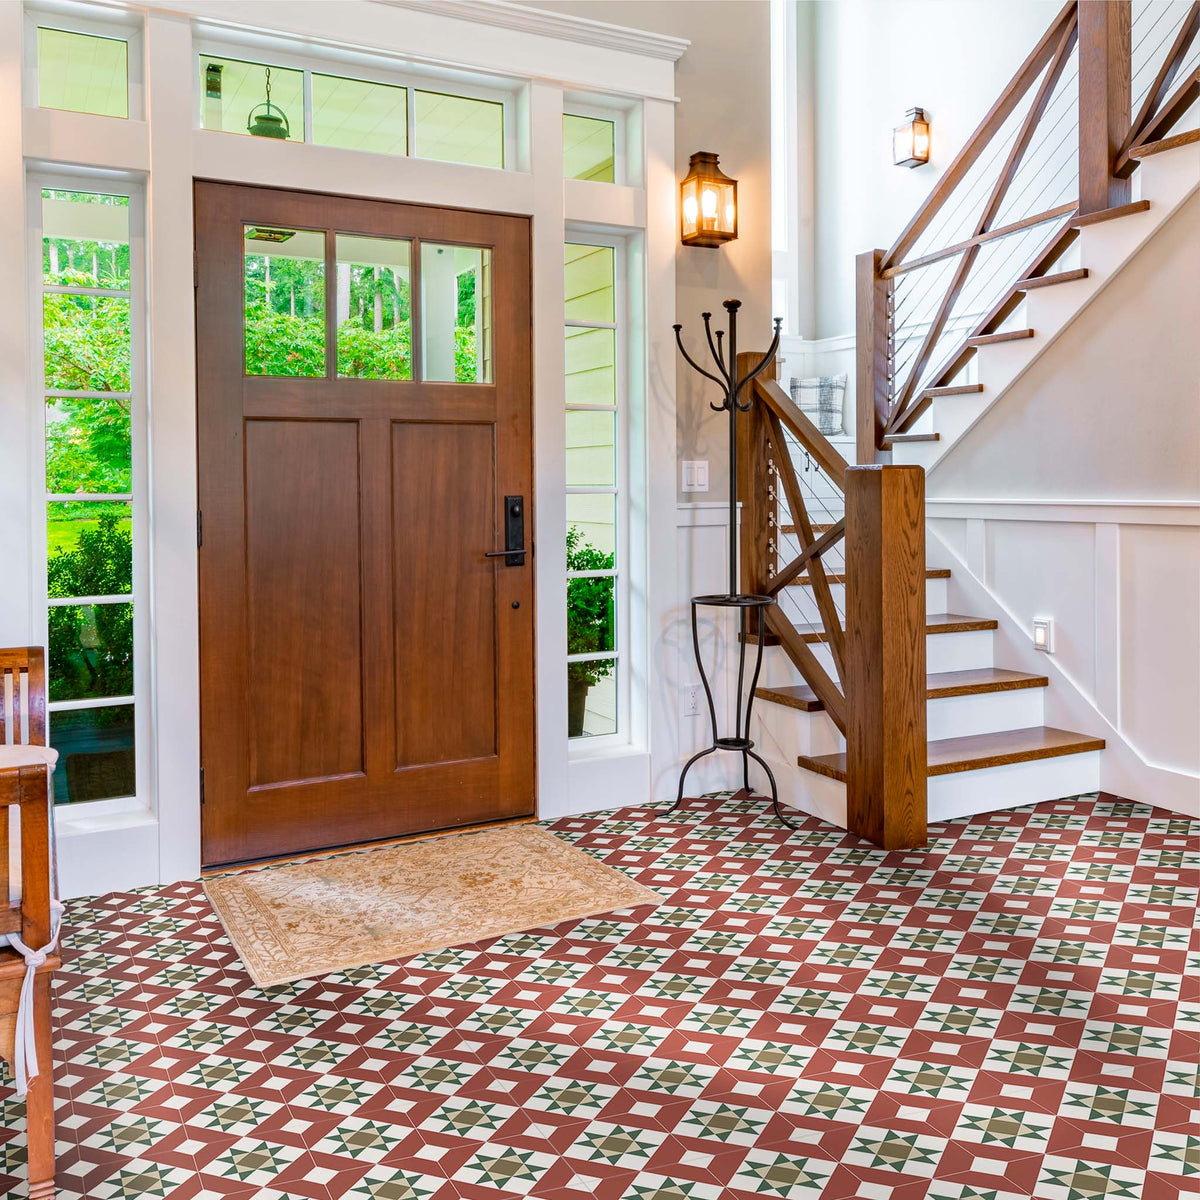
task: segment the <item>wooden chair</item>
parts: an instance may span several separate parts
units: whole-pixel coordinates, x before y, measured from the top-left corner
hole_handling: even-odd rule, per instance
[[[40,647],[0,649],[0,934],[17,933],[24,945],[35,951],[47,946],[52,938],[49,786],[55,753],[47,747],[44,653]],[[51,1004],[51,974],[61,963],[54,952],[35,971],[31,1002],[38,1074],[29,1080],[26,1096],[29,1192],[30,1200],[45,1200],[55,1195]],[[23,955],[5,943],[0,952],[0,1056],[16,1070],[19,1003],[27,969]],[[15,805],[19,814],[19,899],[12,898],[14,880],[10,879],[10,812]]]

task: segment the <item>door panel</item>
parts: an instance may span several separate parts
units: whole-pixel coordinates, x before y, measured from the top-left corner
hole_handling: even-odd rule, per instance
[[[398,767],[486,757],[496,755],[495,567],[480,552],[492,549],[495,526],[494,438],[492,426],[398,423],[392,425],[393,534],[396,670],[396,739]],[[431,586],[413,586],[420,580],[437,581]]]
[[[532,525],[529,243],[528,219],[221,184],[196,183],[199,493],[204,535],[200,551],[202,838],[204,864],[226,863],[534,813],[533,556],[517,567],[484,555],[503,544],[502,497],[521,494]],[[429,297],[430,339],[422,333],[423,297]]]
[[[249,783],[255,787],[363,772],[362,682],[358,428],[354,422],[252,420],[245,427],[246,586],[249,633],[247,671],[250,686]],[[294,631],[303,630],[303,641],[297,645]]]

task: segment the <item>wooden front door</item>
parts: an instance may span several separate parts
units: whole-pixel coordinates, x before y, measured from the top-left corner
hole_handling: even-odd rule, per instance
[[[486,557],[532,523],[530,235],[527,218],[201,182],[196,184],[197,317],[203,862],[212,865],[532,814],[534,809],[533,555]]]

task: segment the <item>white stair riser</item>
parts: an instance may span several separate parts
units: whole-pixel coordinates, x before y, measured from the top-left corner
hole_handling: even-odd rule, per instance
[[[927,737],[929,741],[1007,730],[1028,728],[1043,724],[1044,688],[1031,688],[934,699],[929,700],[927,706]]]
[[[1043,723],[1044,688],[1031,688],[933,699],[927,702],[927,741],[1039,726]],[[794,762],[797,756],[840,752],[846,745],[825,712],[808,713],[770,701],[757,700],[754,712],[754,737],[778,752],[784,760]]]
[[[930,822],[951,820],[987,812],[1004,810],[1099,790],[1099,750],[932,777],[928,781],[928,818]]]
[[[797,758],[801,755],[809,756],[843,752],[846,748],[845,740],[825,712],[807,713],[774,703],[758,700],[755,705],[751,735],[756,743],[756,747],[765,757],[792,764],[788,773],[794,773],[797,769]]]
[[[818,623],[820,617],[813,588],[807,587],[788,588],[782,604],[785,612],[797,623]],[[926,579],[926,613],[946,612],[948,607],[948,579]],[[836,606],[840,612],[845,613],[845,584],[830,584],[830,590]]]
[[[1098,791],[1099,787],[1099,751],[1083,753],[931,777],[928,781],[928,822],[932,824]],[[789,771],[785,763],[764,753],[776,775],[782,803],[819,817],[841,828],[846,828],[845,785],[795,766]]]
[[[949,671],[980,669],[993,666],[993,630],[982,630],[956,633],[926,635],[927,672],[932,674]],[[806,682],[780,646],[769,646],[764,649],[762,673],[759,681],[761,686],[784,686]],[[828,672],[834,674],[832,654],[825,643],[814,643],[809,647]]]

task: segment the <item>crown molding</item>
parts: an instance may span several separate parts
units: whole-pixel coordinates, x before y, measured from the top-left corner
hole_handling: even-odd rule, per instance
[[[571,16],[504,0],[373,0],[381,4],[548,37],[611,49],[672,62],[678,61],[690,44],[688,40],[580,17]]]

